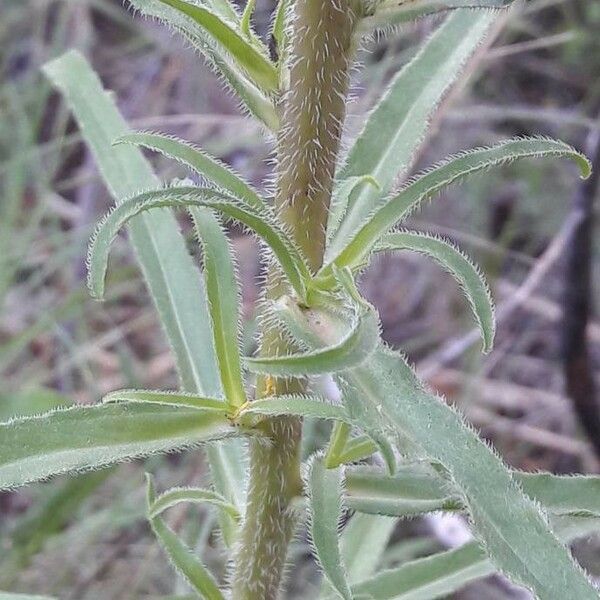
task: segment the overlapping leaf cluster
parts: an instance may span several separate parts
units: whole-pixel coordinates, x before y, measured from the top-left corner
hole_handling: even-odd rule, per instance
[[[401,355],[382,344],[376,309],[361,297],[354,280],[375,252],[416,251],[431,257],[454,275],[464,292],[481,332],[484,352],[492,349],[495,319],[489,289],[476,265],[450,242],[399,227],[409,214],[453,183],[474,174],[524,158],[567,157],[575,161],[586,178],[590,164],[580,153],[562,142],[541,138],[516,139],[458,154],[406,181],[406,176],[424,140],[430,118],[498,17],[493,10],[510,4],[510,0],[377,0],[365,2],[358,36],[443,10],[471,8],[452,12],[414,58],[392,82],[338,168],[327,234],[325,265],[314,275],[270,203],[228,167],[193,145],[159,133],[131,133],[84,59],[73,51],[47,66],[46,73],[69,101],[117,204],[100,224],[89,245],[89,286],[93,297],[102,298],[111,242],[125,224],[178,365],[182,392],[127,390],[110,393],[101,405],[63,410],[0,424],[0,489],[9,489],[61,473],[93,469],[158,452],[176,451],[208,442],[214,489],[174,488],[157,497],[151,477],[148,481],[148,519],[167,555],[201,598],[224,599],[217,580],[163,521],[161,513],[180,502],[206,502],[218,509],[224,542],[234,544],[244,507],[243,459],[240,449],[245,437],[260,435],[259,421],[280,414],[333,420],[330,444],[308,461],[305,480],[310,534],[325,579],[321,597],[392,599],[438,598],[498,569],[542,599],[599,597],[590,582],[572,560],[562,542],[600,527],[599,479],[512,473],[455,410],[427,390]],[[281,0],[272,25],[276,61],[250,26],[254,2],[240,16],[227,0],[130,0],[135,8],[172,26],[205,55],[249,113],[274,132],[278,126],[277,98],[286,86],[288,23],[294,8],[291,1]],[[223,220],[239,222],[262,240],[288,287],[267,309],[271,320],[287,332],[300,351],[283,357],[242,357],[239,340],[239,289]],[[478,541],[379,574],[356,558],[364,551],[376,557],[386,545],[393,521],[378,516],[409,517],[435,511],[459,511],[468,514]],[[316,395],[274,396],[254,401],[249,383],[254,372],[280,378],[332,375],[342,395],[340,405]],[[202,178],[204,186],[160,185],[138,147],[154,150],[182,163]],[[192,262],[171,209],[186,209],[190,214],[203,254],[203,273]],[[388,471],[352,466],[378,452],[383,456]],[[357,512],[340,538],[337,527],[344,509]]]

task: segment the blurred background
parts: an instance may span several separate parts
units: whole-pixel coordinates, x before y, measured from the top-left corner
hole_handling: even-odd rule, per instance
[[[97,219],[109,209],[111,202],[67,109],[39,72],[42,64],[69,48],[78,48],[88,57],[133,127],[172,133],[195,142],[236,168],[260,190],[270,178],[273,144],[256,123],[242,115],[199,56],[163,27],[133,15],[119,0],[0,0],[0,418],[37,413],[57,405],[97,402],[104,393],[122,387],[174,389],[177,385],[171,356],[124,236],[116,242],[106,303],[92,302],[85,288],[86,243]],[[386,339],[407,352],[424,378],[460,408],[513,466],[527,470],[545,469],[560,473],[600,471],[600,399],[595,396],[594,379],[600,364],[600,325],[594,310],[599,287],[592,284],[600,263],[593,226],[595,182],[583,186],[573,166],[563,161],[527,162],[490,172],[448,192],[413,217],[411,225],[452,239],[481,263],[496,297],[499,328],[495,351],[482,358],[467,305],[453,280],[433,263],[411,254],[380,257],[365,274],[360,284],[380,310]],[[153,470],[161,486],[197,484],[207,478],[206,463],[198,451],[31,486],[19,492],[0,494],[0,589],[53,595],[66,600],[184,597],[186,591],[161,554],[144,519],[143,470]],[[470,77],[443,103],[417,167],[425,167],[450,153],[517,135],[550,135],[587,150],[600,170],[600,2],[596,0],[529,0],[504,19],[496,38],[469,64]],[[393,74],[406,63],[440,19],[428,19],[367,43],[362,58],[365,67],[356,72],[347,131],[351,138]],[[463,542],[468,529],[460,519],[431,518],[398,524],[380,564],[388,566]],[[170,525],[200,549],[206,562],[217,571],[224,568],[220,540],[213,534],[214,514],[203,508],[184,506],[169,512]],[[247,350],[252,350],[259,268],[255,241],[232,229],[243,287]],[[290,598],[315,598],[318,579],[305,539],[293,543]],[[496,576],[468,587],[455,598],[511,599],[527,597]],[[593,575],[600,576],[600,541],[589,539],[576,545],[575,554]],[[254,20],[257,31],[266,35],[274,0],[259,0]],[[185,171],[152,155],[158,172],[166,179],[186,175]],[[306,449],[318,445],[328,432],[308,423]]]

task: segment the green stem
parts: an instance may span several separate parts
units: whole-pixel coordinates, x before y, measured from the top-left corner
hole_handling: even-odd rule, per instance
[[[325,230],[336,162],[338,156],[348,88],[348,74],[352,53],[352,35],[358,19],[358,0],[295,0],[290,53],[289,89],[283,97],[281,127],[278,143],[278,183],[276,204],[282,218],[305,255],[314,273],[321,267],[325,246]],[[273,600],[278,596],[289,543],[295,527],[295,520],[290,507],[291,500],[302,493],[299,452],[302,427],[299,419],[286,417],[265,420],[263,426],[273,443],[267,446],[259,441],[251,441],[248,504],[235,559],[232,592],[233,600]],[[257,385],[257,397],[304,391],[305,383],[298,380],[279,380],[260,378]],[[288,352],[290,344],[279,329],[267,326],[262,330],[261,353],[270,356]],[[267,284],[267,297],[273,299],[290,292],[279,274],[272,269]]]

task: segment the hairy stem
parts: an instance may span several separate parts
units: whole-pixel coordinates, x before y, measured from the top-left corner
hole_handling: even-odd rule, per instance
[[[326,226],[336,161],[338,155],[348,88],[348,74],[352,53],[352,35],[358,19],[358,0],[295,0],[291,22],[291,37],[289,87],[282,100],[282,117],[278,145],[278,181],[276,205],[314,272],[321,266],[324,252]],[[247,510],[236,557],[232,594],[234,600],[274,600],[280,589],[288,545],[295,526],[294,516],[289,509],[291,500],[302,492],[299,450],[302,427],[299,419],[286,417],[266,420],[263,425],[273,445],[250,442],[250,474]],[[257,397],[304,391],[305,383],[298,380],[277,380],[263,378],[258,381]],[[289,343],[278,329],[268,325],[266,318],[261,341],[261,354],[275,355],[287,352]],[[267,295],[272,299],[290,291],[274,269],[269,276]]]

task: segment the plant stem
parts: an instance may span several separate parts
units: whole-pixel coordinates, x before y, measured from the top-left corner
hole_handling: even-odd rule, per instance
[[[282,116],[278,142],[278,182],[276,204],[282,219],[290,228],[290,232],[305,255],[314,273],[322,264],[326,237],[325,232],[336,163],[344,119],[348,85],[348,73],[351,61],[353,32],[358,19],[358,0],[295,0],[291,36],[289,87],[282,100]],[[294,516],[289,509],[291,500],[302,493],[299,452],[302,427],[299,419],[287,417],[266,420],[262,425],[273,442],[268,446],[258,441],[251,442],[248,504],[236,556],[232,593],[233,600],[274,600],[279,592],[288,547],[295,525]],[[271,355],[286,353],[291,344],[268,319],[264,319],[260,353]],[[297,380],[277,380],[267,377],[258,380],[257,397],[304,391],[305,382]],[[276,270],[270,270],[267,286],[267,299],[274,299],[290,291]]]

